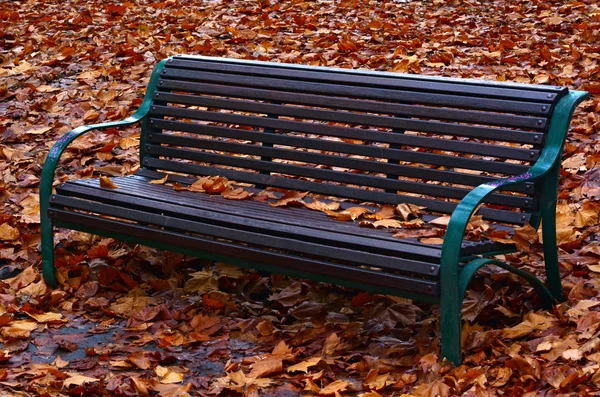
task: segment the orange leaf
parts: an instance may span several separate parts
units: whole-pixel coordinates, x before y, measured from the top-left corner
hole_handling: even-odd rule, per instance
[[[100,186],[104,188],[115,189],[119,187],[109,178],[105,176],[101,176],[100,179]]]

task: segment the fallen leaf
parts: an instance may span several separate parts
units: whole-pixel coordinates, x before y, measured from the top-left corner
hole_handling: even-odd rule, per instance
[[[104,188],[115,189],[119,187],[109,178],[105,176],[102,176],[98,179],[100,179],[100,186]]]

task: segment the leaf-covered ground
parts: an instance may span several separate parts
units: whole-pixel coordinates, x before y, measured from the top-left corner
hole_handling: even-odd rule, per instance
[[[600,205],[600,174],[596,165],[600,155],[600,10],[595,0],[395,1],[387,0],[249,1],[99,1],[50,0],[44,1],[0,1],[0,195],[4,204],[0,216],[2,274],[24,270],[0,285],[0,396],[205,396],[293,396],[308,395],[419,396],[591,396],[600,394],[600,242],[597,236]],[[160,58],[179,53],[196,54],[533,83],[565,85],[594,93],[577,111],[565,151],[557,217],[561,261],[568,300],[551,312],[539,311],[532,289],[506,273],[495,271],[480,275],[487,281],[475,283],[464,305],[464,364],[456,368],[439,359],[438,307],[244,270],[72,232],[59,234],[58,258],[61,287],[51,291],[40,278],[38,183],[44,156],[57,137],[78,125],[125,118],[139,105],[150,71]],[[135,172],[137,133],[134,128],[90,135],[67,153],[60,175],[81,178]],[[531,254],[509,256],[510,263],[543,275],[540,244],[533,245]]]

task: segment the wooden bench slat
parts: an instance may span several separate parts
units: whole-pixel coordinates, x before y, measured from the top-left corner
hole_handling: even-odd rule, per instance
[[[388,230],[367,228],[359,226],[356,222],[347,222],[333,221],[319,211],[314,211],[298,207],[272,207],[264,203],[251,200],[238,201],[226,199],[218,195],[201,194],[194,192],[178,191],[177,197],[180,204],[193,208],[203,209],[237,215],[260,220],[275,218],[280,222],[292,225],[298,225],[298,219],[302,220],[306,227],[333,232],[350,234],[362,237],[366,235],[371,239],[390,241],[397,243],[399,239],[393,236]],[[163,178],[166,174],[140,169],[139,174],[114,179],[116,184],[130,195],[141,197],[145,197],[144,191],[148,189],[147,185],[150,180]],[[513,244],[496,243],[485,241],[464,241],[464,245],[461,255],[465,256],[492,251],[500,251],[514,248]],[[151,191],[153,199],[171,203],[173,199],[173,187],[162,185],[152,185]],[[95,180],[79,180],[70,184],[64,185],[61,189],[77,194],[82,185],[89,189],[98,189],[99,187]],[[422,243],[416,239],[400,239],[401,243],[425,247],[436,247],[441,249],[441,245],[435,245]],[[183,179],[171,174],[169,179],[185,184],[190,184],[194,182],[194,178]],[[425,213],[420,216],[426,223],[438,217],[437,216]],[[344,209],[356,206],[354,203],[340,202],[340,208]],[[512,233],[514,228],[497,225],[495,227]],[[377,207],[365,206],[372,211],[378,211]],[[258,192],[255,189],[245,187],[246,190]],[[310,201],[308,196],[305,200]]]
[[[289,150],[279,153],[281,149],[252,145],[183,136],[166,133],[150,133],[146,142],[161,144],[168,144],[192,148],[201,148],[259,155],[263,155],[267,152],[274,157],[299,161],[303,161],[329,165],[363,170],[405,177],[444,182],[461,185],[477,186],[483,183],[498,180],[497,177],[471,174],[411,165],[404,165],[393,162],[386,162],[337,156],[319,153]],[[382,148],[295,137],[278,136],[279,138],[268,139],[270,135],[260,132],[251,132],[242,130],[240,135],[230,137],[258,142],[263,141],[292,147],[309,148],[324,151],[335,151],[339,144],[343,149],[339,153],[353,153],[348,148],[372,149],[366,152],[361,150],[359,154],[373,156],[382,156]],[[509,190],[532,195],[535,189],[532,183],[527,186],[519,185]]]
[[[246,115],[162,106],[156,105],[152,111],[152,116],[166,116],[224,123],[236,124],[292,131],[318,133],[322,135],[327,135],[331,132],[350,133],[357,128],[333,126],[322,124]],[[393,121],[398,129],[432,133],[442,135],[448,135],[527,144],[537,144],[543,140],[543,134],[539,132],[532,132],[462,125],[397,118]],[[377,136],[378,130],[371,129],[362,131],[372,133],[372,139]]]
[[[383,238],[383,233],[371,233],[375,230],[362,228],[356,225],[350,233],[335,228],[315,227],[314,222],[318,224],[334,223],[343,226],[344,222],[335,222],[324,214],[315,212],[310,223],[302,225],[287,218],[287,211],[281,208],[277,211],[266,203],[260,203],[249,200],[239,201],[235,207],[226,202],[216,206],[200,199],[197,192],[194,199],[180,200],[175,205],[172,199],[173,191],[151,185],[132,182],[129,177],[116,179],[120,188],[112,190],[79,182],[66,183],[56,190],[59,195],[73,197],[166,215],[194,219],[212,224],[233,226],[238,230],[246,230],[283,237],[299,235],[303,241],[313,241],[328,245],[332,243],[341,247],[360,247],[361,251],[432,263],[439,263],[441,247],[415,242],[408,243],[403,240],[391,237]],[[57,195],[57,205],[65,201]],[[423,272],[429,275],[434,273],[428,268]],[[253,216],[249,215],[250,210],[254,212]],[[213,201],[218,197],[214,197],[208,200]],[[357,228],[363,233],[356,233]],[[319,220],[315,215],[321,215]],[[380,267],[387,267],[384,263]]]
[[[412,193],[421,194],[434,197],[458,199],[462,199],[471,189],[387,178],[370,175],[360,174],[296,165],[228,155],[148,144],[145,151],[153,156],[162,156],[190,160],[272,173],[277,173],[354,185]],[[537,200],[533,198],[496,193],[489,196],[485,201],[491,204],[529,209],[535,209]],[[246,145],[239,153],[252,152],[281,158],[286,157],[286,153],[292,153],[300,157],[304,153],[308,158],[317,156],[310,153],[289,151],[289,150],[250,145]],[[222,142],[213,142],[207,141],[207,145],[214,148],[223,147],[233,148],[237,144]],[[346,159],[340,158],[342,162]]]
[[[379,155],[385,154],[388,159],[417,163],[420,164],[428,164],[453,168],[459,168],[483,171],[505,175],[517,175],[527,171],[530,167],[526,165],[504,162],[488,161],[475,158],[470,158],[399,149],[392,149],[373,147]],[[151,119],[150,124],[154,128],[210,135],[214,134],[217,135],[225,130],[222,128],[208,126],[201,124],[190,123],[157,119]],[[359,129],[353,136],[360,137],[355,139],[371,140],[368,133],[361,133]],[[249,138],[244,138],[244,134],[249,131],[238,129],[231,129],[231,134],[236,133],[242,137],[238,138],[250,140]],[[402,141],[407,135],[387,133],[391,141],[396,137]],[[361,151],[364,153],[369,150],[369,146],[363,146],[363,149],[359,149],[360,145],[354,145],[348,144],[348,146],[354,146],[356,151]],[[324,140],[312,139],[315,142],[323,142],[328,145],[336,144],[343,145],[339,142],[328,142]],[[269,137],[275,137],[279,134],[270,134]]]
[[[248,78],[267,77],[288,80],[350,85],[354,87],[365,87],[388,88],[449,94],[454,96],[458,91],[463,95],[485,98],[498,98],[519,101],[532,101],[546,103],[553,103],[559,94],[555,88],[547,88],[544,92],[537,89],[515,89],[511,87],[490,85],[484,86],[469,84],[462,82],[451,82],[405,79],[402,74],[396,74],[388,77],[384,73],[377,77],[358,74],[350,75],[339,73],[334,68],[328,71],[318,70],[302,70],[287,68],[279,68],[266,65],[241,65],[222,63],[215,63],[198,60],[191,61],[175,59],[167,65],[169,71],[173,68],[177,68],[193,70],[196,75],[202,72],[211,72],[226,73],[234,75],[251,76]]]
[[[185,159],[269,172],[286,174],[383,189],[422,194],[435,197],[462,199],[471,189],[380,177],[369,175],[352,173],[277,162],[267,162],[257,159],[211,153],[203,151],[176,148],[147,144],[146,152],[153,156],[161,156]],[[196,147],[234,153],[267,156],[274,158],[301,161],[319,164],[350,168],[355,165],[360,161],[336,156],[330,156],[314,153],[244,144],[206,140],[198,140],[194,142],[178,137],[166,137],[172,143],[185,145],[192,144]],[[535,209],[537,201],[535,198],[502,194],[492,194],[486,201],[493,204],[530,209]],[[393,167],[393,164],[381,163],[372,161],[364,163],[371,164],[374,172],[387,173],[386,167]],[[455,182],[460,184],[460,179]]]
[[[355,76],[365,76],[389,79],[398,79],[438,83],[458,84],[463,85],[497,88],[506,88],[539,91],[550,93],[556,93],[562,96],[569,91],[567,87],[556,86],[537,84],[527,84],[505,81],[488,80],[479,78],[470,78],[412,74],[381,71],[362,68],[357,69],[347,68],[315,66],[301,64],[283,63],[240,59],[228,58],[219,58],[195,55],[179,54],[169,60],[169,64],[182,60],[197,62],[209,62],[214,64],[227,65],[231,64],[249,66],[263,66],[275,69],[286,70],[292,70],[317,71],[321,73],[330,73]]]
[[[362,268],[303,257],[296,256],[276,251],[267,251],[237,244],[162,230],[150,227],[100,218],[96,216],[56,209],[50,209],[49,214],[52,219],[59,220],[56,225],[61,226],[81,225],[87,227],[101,230],[109,235],[114,234],[125,234],[135,237],[143,236],[143,238],[170,245],[174,247],[183,247],[200,252],[205,252],[219,254],[226,252],[229,257],[238,258],[269,264],[283,269],[287,268],[299,270],[317,275],[327,275],[333,277],[339,277],[341,273],[344,278],[375,286],[383,286],[401,291],[408,291],[430,295],[439,295],[439,282]]]
[[[162,85],[159,81],[160,88],[171,88],[177,90],[185,91],[186,85],[196,82],[218,83],[235,86],[264,88],[274,90],[331,95],[346,97],[397,101],[403,103],[424,104],[428,105],[449,106],[457,108],[506,112],[520,114],[537,114],[544,111],[542,110],[544,103],[473,97],[381,88],[361,87],[346,85],[322,83],[305,82],[264,77],[251,77],[214,72],[207,72],[199,73],[188,70],[166,68],[167,72],[162,74]]]
[[[467,110],[461,110],[445,107],[417,106],[385,102],[357,100],[348,98],[331,97],[306,94],[296,94],[292,96],[288,93],[276,91],[205,84],[199,93],[213,95],[221,95],[240,99],[223,99],[219,98],[166,92],[158,92],[154,93],[154,99],[160,102],[216,107],[220,103],[222,107],[244,110],[251,108],[248,104],[258,104],[263,107],[256,110],[260,113],[275,113],[292,116],[310,113],[308,118],[314,118],[322,113],[323,119],[345,117],[346,113],[339,112],[340,109],[381,114],[388,114],[392,116],[405,116],[443,121],[454,121],[467,123],[511,127],[543,131],[547,129],[547,117],[537,117]],[[249,102],[240,100],[245,99],[285,103],[286,106],[269,105],[263,102]],[[380,119],[387,120],[390,116],[370,116],[375,120]],[[310,108],[296,106],[298,104],[313,106]],[[318,110],[315,106],[331,110]],[[211,106],[212,99],[217,101]],[[347,113],[352,116],[357,113]],[[363,112],[360,116],[367,116]]]
[[[309,229],[304,234],[302,228],[296,228],[296,234],[291,233],[290,226],[273,222],[270,229],[265,224],[262,230],[248,230],[243,217],[231,218],[229,222],[225,222],[225,217],[218,214],[164,203],[158,206],[164,209],[165,215],[149,212],[155,202],[148,200],[148,205],[144,199],[136,198],[127,204],[135,208],[128,208],[121,205],[112,205],[101,202],[57,195],[53,198],[53,205],[91,212],[124,220],[138,222],[142,224],[159,226],[167,229],[187,232],[275,249],[282,249],[320,259],[335,260],[351,263],[395,270],[407,273],[417,273],[421,275],[434,275],[439,267],[433,264],[368,251],[369,247],[357,237],[342,234],[337,236],[333,233],[312,231],[314,234],[322,236],[320,241],[309,239]],[[403,246],[400,242],[394,252],[401,252],[400,248],[422,252],[425,257],[430,251],[439,256],[439,250],[410,246]],[[345,247],[350,241],[344,241],[341,236],[354,241],[354,249]],[[257,220],[251,220],[256,225],[258,229],[262,223]],[[382,248],[381,251],[387,251],[394,244],[388,244],[388,249]],[[109,191],[104,191],[107,195],[114,194]],[[123,197],[118,203],[124,203]],[[282,234],[275,234],[278,230]]]
[[[143,165],[154,169],[197,175],[212,176],[222,176],[235,181],[302,191],[309,191],[320,194],[372,202],[391,204],[409,203],[426,207],[431,211],[445,213],[450,213],[456,208],[456,203],[403,195],[361,189],[307,181],[254,173],[244,172],[226,168],[218,168],[151,158],[145,158]],[[530,214],[487,208],[481,208],[478,214],[489,220],[512,224],[523,225],[530,219]]]

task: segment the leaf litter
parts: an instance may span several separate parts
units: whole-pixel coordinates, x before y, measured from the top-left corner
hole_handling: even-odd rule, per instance
[[[45,1],[43,10],[27,2],[0,3],[1,37],[0,75],[1,193],[5,204],[0,218],[0,258],[8,271],[23,270],[19,275],[0,281],[0,395],[181,396],[198,395],[245,396],[356,395],[366,397],[389,396],[596,395],[600,382],[600,310],[597,290],[600,286],[598,135],[600,128],[600,70],[597,44],[600,27],[600,10],[595,2],[517,2],[325,1],[313,2],[239,1],[194,3],[182,0],[149,3]],[[535,292],[512,275],[497,269],[482,269],[465,301],[463,335],[465,361],[458,369],[439,359],[438,306],[234,268],[74,232],[57,232],[58,290],[46,286],[39,273],[39,203],[36,199],[41,166],[52,141],[69,130],[84,124],[124,119],[139,106],[151,70],[158,60],[179,53],[195,54],[519,82],[565,85],[590,91],[593,95],[576,113],[563,158],[557,214],[558,245],[567,300],[552,311],[537,311]],[[414,227],[408,225],[420,218],[420,210],[406,205],[356,210],[340,203],[307,198],[302,192],[252,192],[218,176],[197,185],[194,190],[233,199],[251,199],[333,213],[332,218],[390,230],[396,237],[441,240],[448,217]],[[77,140],[64,155],[58,179],[99,177],[102,186],[115,188],[107,177],[133,174],[138,166],[139,131],[134,127],[93,132]],[[515,238],[523,253],[504,255],[509,263],[543,276],[542,247],[539,234],[526,227],[517,231]],[[467,232],[502,242],[513,240],[501,230],[487,229],[476,218]],[[189,189],[165,178],[153,182]]]

